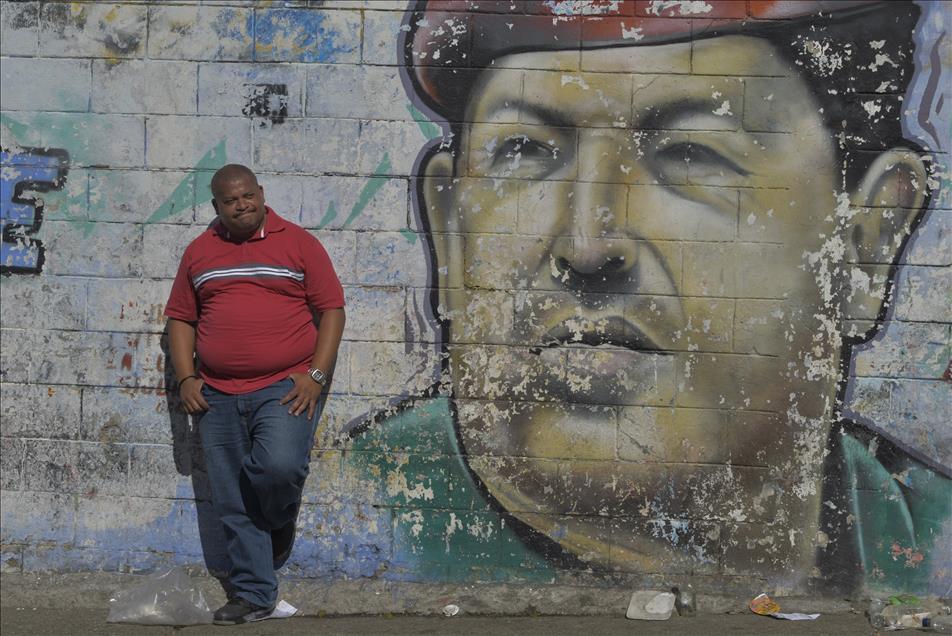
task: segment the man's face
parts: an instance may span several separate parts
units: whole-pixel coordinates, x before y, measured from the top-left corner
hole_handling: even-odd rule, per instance
[[[448,336],[459,428],[470,466],[493,496],[512,514],[592,564],[639,571],[752,572],[783,576],[791,565],[808,572],[816,544],[821,468],[838,376],[841,318],[834,294],[843,244],[835,237],[838,177],[833,142],[802,79],[761,39],[733,36],[689,43],[585,51],[586,68],[630,69],[691,55],[696,68],[717,63],[730,78],[540,70],[487,73],[471,98],[452,180],[428,174],[425,190],[441,277],[441,312],[451,320]],[[579,53],[525,52],[501,60],[510,69],[571,68]]]
[[[252,175],[246,175],[228,179],[215,184],[213,204],[221,222],[232,238],[239,240],[246,239],[260,230],[264,223],[266,212],[263,189]]]

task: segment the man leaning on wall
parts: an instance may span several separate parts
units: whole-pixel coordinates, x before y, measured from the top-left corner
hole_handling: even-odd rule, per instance
[[[211,183],[216,220],[185,249],[166,309],[172,361],[185,410],[196,418],[208,472],[212,501],[223,526],[231,567],[228,577],[228,602],[214,613],[214,622],[227,625],[259,620],[270,615],[278,599],[276,572],[290,557],[315,428],[326,400],[326,392],[345,324],[343,292],[330,259],[319,241],[300,227],[284,219],[265,204],[264,192],[250,168],[232,163],[216,171]]]

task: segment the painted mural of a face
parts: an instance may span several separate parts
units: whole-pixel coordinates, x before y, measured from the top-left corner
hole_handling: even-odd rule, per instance
[[[759,573],[777,580],[810,574],[818,539],[824,457],[835,412],[845,342],[869,331],[883,303],[882,282],[924,200],[925,171],[919,156],[902,145],[878,149],[845,184],[843,155],[801,68],[768,39],[739,33],[646,45],[523,51],[499,55],[467,93],[454,147],[431,150],[421,164],[420,196],[429,227],[460,437],[473,474],[508,513],[587,564],[652,573],[673,567]],[[693,68],[680,77],[651,70]]]

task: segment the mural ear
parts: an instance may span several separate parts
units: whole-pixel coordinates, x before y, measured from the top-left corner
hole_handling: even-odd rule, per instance
[[[453,305],[448,297],[450,290],[462,290],[462,247],[460,230],[458,226],[458,215],[454,214],[454,157],[451,151],[441,150],[430,156],[422,168],[422,206],[428,222],[430,235],[436,260],[433,266],[437,273],[436,279],[439,290],[439,303],[441,307],[441,313],[445,315]],[[452,259],[454,253],[458,256]]]
[[[883,302],[885,286],[890,267],[898,256],[898,251],[925,202],[927,172],[919,154],[903,148],[895,148],[880,154],[869,167],[850,197],[851,215],[846,236],[846,265],[850,270],[850,292],[844,303],[844,318],[854,320],[876,320]]]

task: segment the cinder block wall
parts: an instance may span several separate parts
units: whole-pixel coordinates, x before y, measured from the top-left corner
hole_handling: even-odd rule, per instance
[[[848,45],[840,32],[799,30],[801,19],[761,2],[458,2],[440,14],[411,16],[400,0],[303,2],[0,2],[2,169],[2,572],[144,572],[182,562],[227,569],[194,426],[180,409],[166,359],[163,308],[183,248],[214,219],[208,179],[225,162],[254,168],[272,208],[315,234],[329,251],[346,291],[348,322],[329,401],[317,434],[291,576],[335,580],[374,577],[395,581],[596,585],[665,585],[690,581],[700,589],[733,593],[897,590],[948,593],[952,569],[950,379],[949,9],[944,3],[909,4],[913,38],[881,40],[861,20]],[[823,105],[808,94],[818,77],[830,82]],[[769,25],[773,40],[748,30]]]

